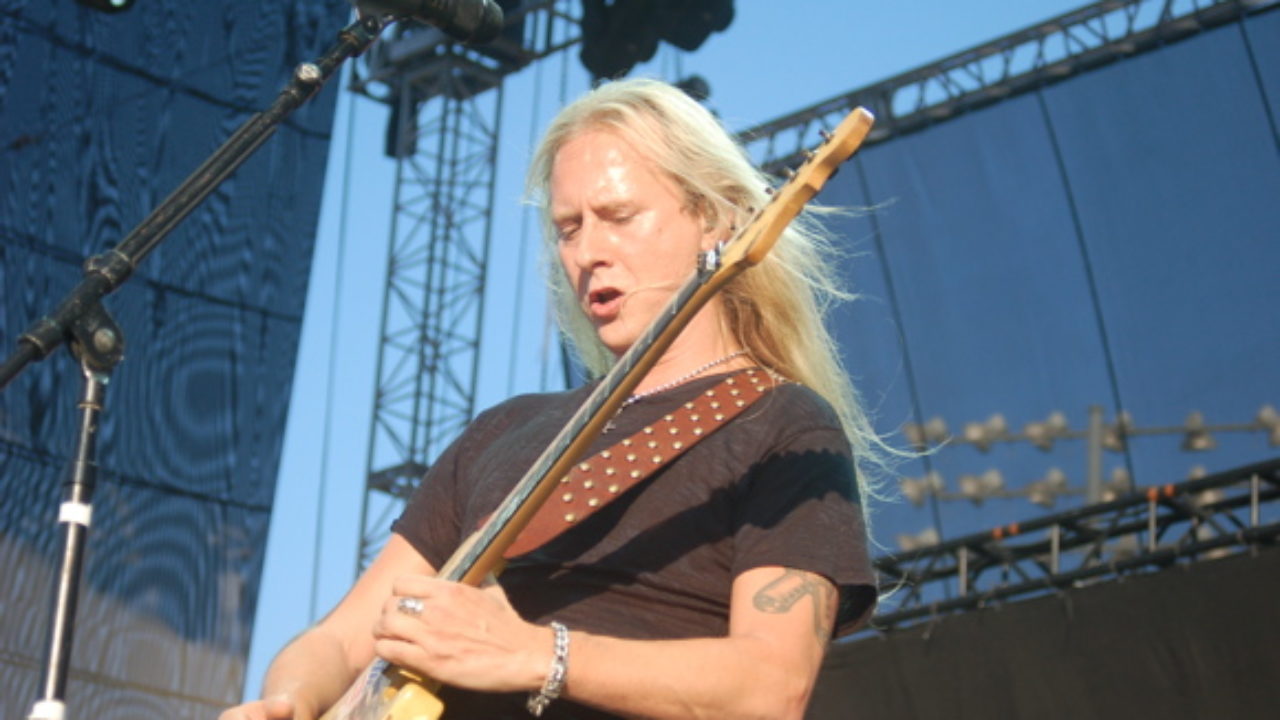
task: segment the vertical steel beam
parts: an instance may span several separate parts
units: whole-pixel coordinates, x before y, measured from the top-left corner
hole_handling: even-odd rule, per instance
[[[434,459],[468,422],[474,413],[486,269],[488,260],[502,95],[501,76],[461,56],[445,53],[411,74],[404,74],[395,85],[399,125],[393,138],[399,157],[367,465],[367,482],[361,516],[359,566],[365,568],[386,541],[391,524],[415,485]]]
[[[367,461],[366,483],[361,512],[357,572],[366,567],[388,538],[391,522],[399,515],[408,496],[439,453],[460,432],[474,413],[502,100],[502,77],[578,43],[580,31],[572,0],[499,0],[507,19],[503,33],[493,42],[475,48],[454,44],[438,29],[412,24],[399,24],[364,56],[364,71],[353,78],[352,89],[397,109],[393,143],[398,166]]]

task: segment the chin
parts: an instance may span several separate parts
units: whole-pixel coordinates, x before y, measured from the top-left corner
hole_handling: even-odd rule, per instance
[[[613,328],[606,326],[597,328],[597,338],[614,356],[620,356],[626,352],[634,342],[636,338],[634,335],[624,332],[619,328]]]

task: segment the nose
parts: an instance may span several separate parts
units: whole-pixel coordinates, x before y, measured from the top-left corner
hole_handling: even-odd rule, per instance
[[[570,259],[580,270],[589,270],[608,264],[609,252],[609,241],[600,224],[589,218],[584,220],[582,224],[575,233],[570,247],[571,255]]]

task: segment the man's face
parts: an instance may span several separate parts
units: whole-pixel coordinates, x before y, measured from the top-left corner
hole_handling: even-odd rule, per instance
[[[584,314],[591,320],[602,342],[617,356],[626,351],[693,270],[698,252],[713,246],[714,234],[704,230],[701,219],[685,209],[680,190],[632,145],[609,131],[592,129],[569,140],[557,153],[552,171],[550,191],[551,216],[558,233],[558,255]]]

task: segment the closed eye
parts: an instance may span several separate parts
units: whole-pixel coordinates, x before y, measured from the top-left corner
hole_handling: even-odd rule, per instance
[[[614,224],[626,224],[635,218],[637,214],[636,210],[629,206],[614,206],[606,209],[601,214],[604,219]]]
[[[556,227],[556,239],[560,242],[564,242],[572,239],[574,234],[578,231],[578,226],[576,225],[565,225]]]

